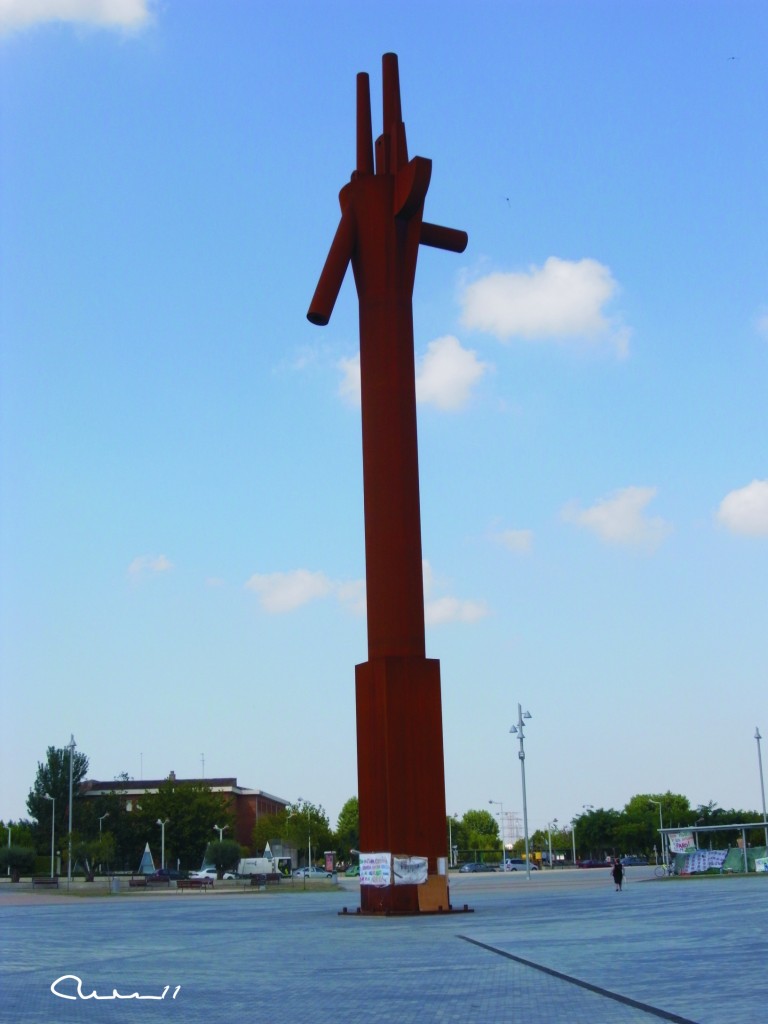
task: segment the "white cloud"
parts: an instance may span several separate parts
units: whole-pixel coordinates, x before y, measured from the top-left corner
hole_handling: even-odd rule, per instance
[[[430,342],[425,356],[417,368],[416,377],[416,389],[417,401],[423,404],[432,404],[445,411],[455,411],[465,406],[469,400],[471,389],[487,370],[489,365],[480,361],[474,351],[463,348],[456,337],[448,335]]]
[[[244,585],[258,594],[262,608],[267,612],[280,613],[292,611],[313,600],[327,596],[333,590],[333,583],[322,573],[301,569],[285,573],[255,574]]]
[[[730,492],[721,502],[717,514],[718,521],[732,532],[752,536],[768,536],[768,480],[759,480],[755,479],[747,486]]]
[[[416,394],[417,402],[424,405],[430,404],[444,411],[456,411],[467,405],[473,386],[489,368],[489,364],[484,363],[478,359],[476,352],[462,347],[458,339],[452,336],[444,336],[429,343],[426,354],[416,367]],[[338,393],[346,403],[360,407],[361,372],[359,355],[342,359],[336,364],[343,374]]]
[[[133,559],[128,568],[128,576],[134,579],[138,579],[149,574],[155,574],[168,571],[174,567],[169,559],[164,555],[153,556],[151,555],[142,555]]]
[[[533,531],[521,529],[511,529],[498,532],[495,535],[495,539],[510,551],[514,553],[524,553],[530,551],[533,543]]]
[[[342,372],[342,380],[339,386],[338,393],[347,404],[359,407],[361,403],[361,381],[360,360],[359,354],[349,358],[342,358],[337,365]]]
[[[461,599],[451,596],[440,596],[432,597],[432,590],[437,589],[444,589],[444,583],[435,576],[429,562],[425,560],[423,564],[423,572],[425,599],[425,625],[430,626],[440,625],[450,622],[475,622],[489,614],[487,606],[484,602]]]
[[[487,332],[502,340],[515,336],[530,340],[541,339],[578,339],[608,343],[614,347],[618,355],[626,356],[631,331],[618,320],[607,316],[604,308],[617,292],[617,285],[609,268],[592,259],[569,261],[550,256],[542,267],[531,267],[528,272],[492,273],[467,285],[463,295],[463,322],[467,327]]]
[[[489,615],[487,607],[483,602],[464,600],[452,597],[443,597],[425,603],[425,622],[427,626],[441,625],[450,622],[474,622]]]
[[[340,603],[355,615],[365,615],[367,610],[366,597],[366,586],[364,578],[345,582],[336,585],[335,592]]]
[[[150,0],[0,0],[0,32],[7,32],[56,21],[71,22],[103,28],[139,29],[150,21]]]
[[[661,517],[645,517],[644,510],[657,493],[656,487],[641,487],[631,486],[618,491],[587,509],[580,509],[574,501],[563,509],[562,515],[565,520],[592,531],[603,540],[611,544],[639,546],[654,550],[670,531],[670,527]]]
[[[299,569],[288,572],[278,572],[270,574],[253,574],[244,587],[258,594],[261,607],[266,612],[276,614],[291,612],[315,600],[334,597],[345,609],[356,615],[366,615],[366,591],[365,580],[332,581],[325,573]],[[444,586],[435,582],[429,563],[423,562],[426,625],[434,625],[449,622],[473,622],[488,615],[487,606],[482,602],[461,599],[444,595],[430,597],[433,589],[445,590]]]

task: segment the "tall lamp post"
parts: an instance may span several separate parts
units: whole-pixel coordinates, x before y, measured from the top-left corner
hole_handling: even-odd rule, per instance
[[[762,801],[763,820],[765,827],[765,839],[766,845],[768,848],[768,818],[766,814],[766,803],[764,779],[761,752],[761,742],[762,737],[757,726],[754,737],[757,744],[758,759],[760,780]]]
[[[52,802],[52,814],[51,837],[51,866],[50,873],[52,879],[54,875],[55,837],[55,798],[48,793],[43,794],[44,798]]]
[[[229,828],[228,824],[220,828],[218,825],[214,825],[212,829],[219,832],[219,842],[223,842],[223,832]]]
[[[519,749],[518,756],[520,761],[522,786],[524,830],[526,862],[526,873],[527,879],[529,882],[531,877],[530,868],[529,845],[525,768],[524,733],[524,720],[530,720],[532,716],[529,711],[523,712],[520,704],[518,704],[518,723],[510,728],[509,732],[519,737]]]
[[[576,867],[576,847],[575,836],[577,820],[577,817],[574,817],[571,822],[572,853],[572,867]]]
[[[452,841],[452,822],[456,815],[448,815],[449,849],[449,866],[451,867],[455,866],[454,849]]]
[[[502,851],[501,866],[502,870],[505,870],[506,861],[504,827],[503,804],[501,801],[489,800],[489,804],[494,804],[498,805],[500,809],[499,813],[500,829],[500,834]]]
[[[649,798],[649,803],[657,805],[659,808],[660,832],[660,838],[662,855],[662,859],[665,866],[667,866],[667,856],[666,845],[664,839],[662,811],[662,806],[661,802]]]
[[[9,849],[11,846],[11,840],[12,828],[9,824],[4,827],[6,827],[8,834],[8,845]],[[10,875],[10,862],[7,866],[7,874]]]
[[[548,828],[548,839],[549,861],[550,870],[552,870],[554,866],[553,862],[552,845],[552,830],[557,824],[558,820],[556,817],[552,822],[548,823],[547,830]]]
[[[69,759],[70,763],[69,784],[69,803],[68,826],[68,843],[67,872],[68,886],[71,881],[72,869],[72,831],[73,809],[73,764],[74,752],[76,745],[73,734],[71,734],[69,746]]]
[[[161,868],[165,868],[165,826],[171,819],[157,819],[157,824],[161,826]]]

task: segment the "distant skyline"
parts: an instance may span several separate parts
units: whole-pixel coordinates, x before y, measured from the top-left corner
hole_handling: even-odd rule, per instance
[[[0,670],[10,725],[3,747],[0,818],[22,818],[38,761],[73,733],[94,778],[200,776],[237,777],[240,784],[324,805],[332,824],[356,788],[354,665],[366,659],[357,300],[349,274],[328,327],[311,326],[305,315],[339,215],[337,195],[355,165],[355,74],[370,73],[376,134],[380,129],[381,54],[398,52],[408,151],[434,161],[425,218],[469,232],[462,256],[421,247],[414,296],[427,655],[441,659],[447,810],[456,814],[500,800],[508,813],[522,811],[518,749],[509,731],[520,703],[533,714],[525,737],[530,830],[570,820],[588,804],[619,809],[636,793],[673,791],[698,804],[761,810],[755,726],[767,733],[768,603],[768,320],[766,142],[760,98],[768,89],[768,7],[758,0],[630,0],[396,1],[378,9],[341,0],[291,5],[182,0],[0,0]]]

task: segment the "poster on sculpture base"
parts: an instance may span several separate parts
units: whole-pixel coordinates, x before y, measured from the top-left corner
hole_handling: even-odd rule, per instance
[[[392,857],[391,853],[367,853],[361,852],[359,857],[360,871],[360,884],[379,887],[385,887],[391,885],[391,863]]]
[[[393,861],[394,881],[395,885],[412,884],[422,884],[427,881],[428,869],[428,861],[427,857],[405,856],[394,856]]]

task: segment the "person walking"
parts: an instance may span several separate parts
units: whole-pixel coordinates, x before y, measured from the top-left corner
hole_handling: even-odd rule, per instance
[[[624,874],[624,868],[619,858],[616,858],[612,871],[612,876],[616,887],[615,891],[622,891],[622,886]]]

